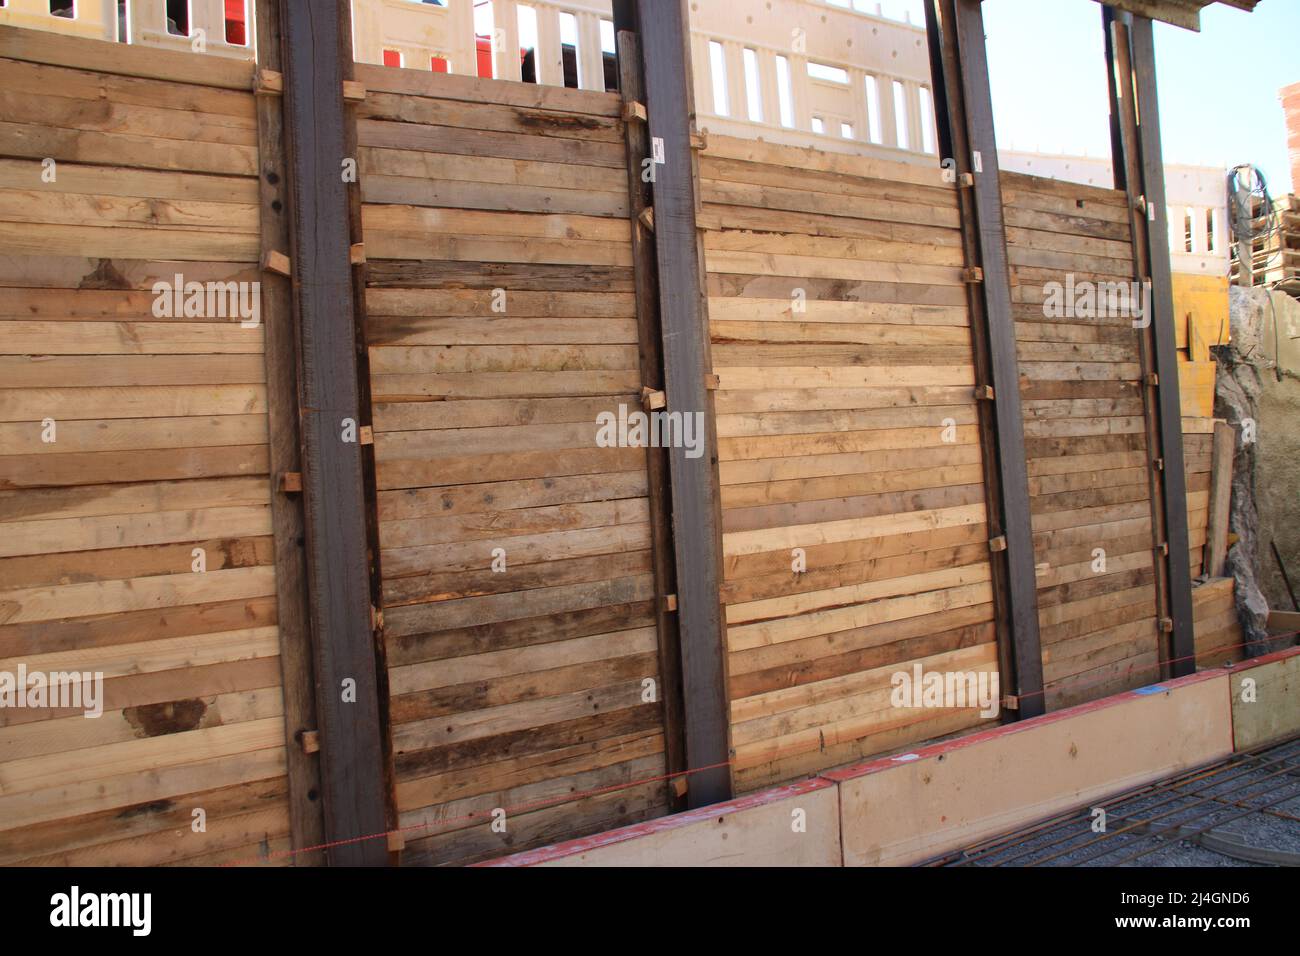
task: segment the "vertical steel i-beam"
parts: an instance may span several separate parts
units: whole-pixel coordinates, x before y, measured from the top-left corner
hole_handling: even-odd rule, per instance
[[[620,29],[634,18],[640,43],[653,160],[653,210],[665,387],[669,412],[695,416],[705,435],[704,454],[690,458],[687,448],[670,448],[669,462],[681,656],[688,805],[695,808],[729,798],[731,789],[725,647],[720,600],[722,577],[720,509],[716,431],[712,394],[706,385],[711,366],[700,244],[696,220],[696,185],[691,140],[693,109],[686,12],[683,0],[661,0],[620,5],[615,15]]]
[[[1168,580],[1168,612],[1172,627],[1169,652],[1169,672],[1176,677],[1193,673],[1196,669],[1191,587],[1186,479],[1182,441],[1181,409],[1168,235],[1168,222],[1155,64],[1153,25],[1149,18],[1133,15],[1131,28],[1132,66],[1138,120],[1137,135],[1141,161],[1141,188],[1147,215],[1146,243],[1150,282],[1148,309],[1153,334],[1160,444],[1158,455],[1163,491],[1165,538],[1162,549]]]
[[[652,562],[656,592],[655,619],[659,653],[659,680],[663,719],[665,766],[669,807],[674,810],[682,809],[689,784],[685,754],[680,645],[677,615],[668,609],[666,596],[677,592],[670,517],[671,511],[667,448],[648,448],[646,462]],[[642,177],[642,163],[652,153],[647,124],[628,114],[625,119],[625,136],[628,167],[629,204],[641,388],[655,392],[664,390],[662,338],[658,304],[658,275],[654,237],[642,214],[653,208],[651,184]],[[624,4],[615,3],[616,45],[620,95],[626,106],[645,104],[639,39]],[[632,29],[623,28],[630,21]]]
[[[979,0],[931,0],[925,5],[941,153],[955,162],[967,268],[981,270],[979,281],[970,283],[969,301],[979,382],[992,386],[992,414],[981,412],[990,537],[1004,537],[1005,548],[991,556],[1000,639],[1012,671],[1018,718],[1041,715],[1045,708],[1034,555],[1030,516],[1027,469],[1010,279],[982,14]]]
[[[305,531],[301,497],[280,484],[279,475],[301,473],[295,328],[290,281],[283,276],[266,270],[261,277],[268,425],[268,462],[271,478],[271,504],[282,692],[286,729],[290,827],[294,865],[318,865],[323,859],[318,847],[324,842],[324,824],[320,798],[320,759],[302,746],[303,735],[318,728],[306,578]],[[257,95],[259,206],[259,232],[262,255],[290,249],[282,106],[281,97],[265,90]],[[259,69],[282,73],[279,0],[258,0],[255,6],[256,46]]]
[[[310,619],[315,659],[327,860],[332,864],[369,865],[387,862],[385,784],[368,556],[360,425],[361,421],[350,245],[349,198],[342,175],[347,139],[343,98],[343,58],[349,58],[346,0],[281,0],[281,18],[285,128],[289,179],[293,296],[296,319]]]

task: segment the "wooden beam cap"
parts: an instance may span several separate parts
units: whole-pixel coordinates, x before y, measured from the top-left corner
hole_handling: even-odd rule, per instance
[[[704,377],[704,383],[707,390],[718,390],[720,387],[720,377],[716,374],[706,374]]]
[[[281,472],[278,477],[278,486],[280,491],[284,493],[301,493],[303,489],[302,476],[302,472]]]
[[[344,80],[342,84],[343,99],[347,102],[358,102],[363,101],[366,97],[366,87],[361,81],[353,80]]]
[[[281,95],[283,91],[283,73],[273,70],[262,68],[255,73],[254,91],[256,95]]]
[[[623,102],[622,119],[627,122],[635,121],[648,122],[648,116],[645,105],[639,101],[631,100]]]
[[[261,264],[263,270],[279,274],[287,277],[291,276],[291,261],[287,255],[276,250],[267,250]]]
[[[309,754],[315,753],[320,751],[320,740],[319,731],[313,730],[304,730],[299,732],[298,739],[301,747],[304,753]]]
[[[350,246],[349,253],[349,261],[351,265],[360,265],[366,262],[365,248],[364,243],[355,243]]]
[[[669,594],[664,596],[664,609],[669,612],[675,612],[678,606],[677,595],[675,594]]]
[[[638,221],[649,231],[653,233],[655,231],[654,216],[654,212],[653,207],[648,206],[641,211],[638,217]]]
[[[655,390],[648,387],[642,387],[642,403],[644,408],[648,411],[659,409],[666,407],[666,392],[659,390]]]
[[[979,385],[974,390],[974,396],[975,400],[993,401],[995,397],[994,387],[990,385]]]
[[[980,267],[977,266],[973,267],[967,267],[963,269],[962,274],[963,281],[967,283],[982,283],[984,280],[984,270]]]
[[[989,547],[990,551],[996,553],[1007,550],[1007,540],[1005,535],[1000,535],[989,539]]]

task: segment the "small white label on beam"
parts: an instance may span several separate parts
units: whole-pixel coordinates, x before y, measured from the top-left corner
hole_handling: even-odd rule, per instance
[[[982,173],[982,156],[980,151],[977,150],[972,152],[972,162],[973,168],[976,173]]]
[[[660,137],[652,137],[652,157],[655,163],[660,164],[665,164],[666,160],[665,155],[664,139]]]

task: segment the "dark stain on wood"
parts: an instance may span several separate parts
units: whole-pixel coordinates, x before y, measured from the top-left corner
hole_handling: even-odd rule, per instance
[[[611,129],[612,125],[610,119],[582,114],[574,114],[520,109],[515,112],[521,127],[527,130],[537,132],[572,131],[601,131]]]
[[[119,820],[125,820],[141,816],[160,814],[170,812],[176,804],[171,800],[159,800],[127,807],[114,816]]]
[[[139,732],[139,736],[151,737],[188,731],[198,728],[207,710],[207,704],[203,699],[194,698],[147,705],[124,709],[124,716],[128,723]]]
[[[133,287],[123,274],[115,268],[111,260],[106,258],[101,258],[95,269],[84,277],[78,287],[80,289],[107,290],[129,290]]]

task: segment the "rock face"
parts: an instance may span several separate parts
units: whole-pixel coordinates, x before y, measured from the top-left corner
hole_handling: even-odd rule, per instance
[[[1275,542],[1293,576],[1300,571],[1300,474],[1295,455],[1300,452],[1300,382],[1292,369],[1300,364],[1300,350],[1289,336],[1300,333],[1300,303],[1276,292],[1271,303],[1267,290],[1231,287],[1229,296],[1231,344],[1217,349],[1217,366],[1215,415],[1233,426],[1236,438],[1229,527],[1239,538],[1227,555],[1227,568],[1235,579],[1238,609],[1250,657],[1294,644],[1294,638],[1269,639],[1265,626],[1269,607],[1289,609],[1291,605],[1270,549]],[[1281,382],[1277,354],[1281,353]]]

